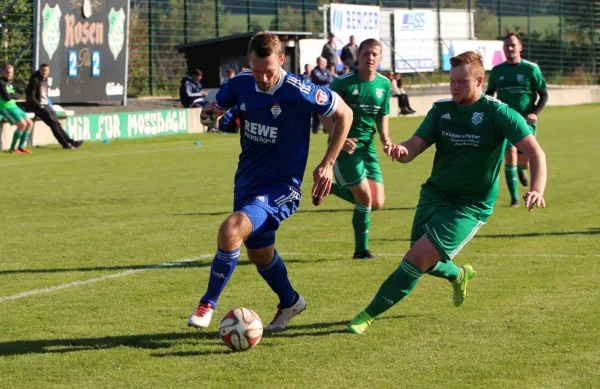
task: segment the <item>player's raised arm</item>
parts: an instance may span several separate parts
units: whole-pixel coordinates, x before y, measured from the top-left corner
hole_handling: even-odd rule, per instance
[[[343,146],[351,126],[353,118],[353,113],[349,106],[340,98],[336,96],[336,105],[335,110],[331,116],[333,120],[333,128],[330,141],[326,152],[321,162],[316,168],[313,173],[314,184],[312,190],[312,196],[319,199],[329,194],[333,177],[333,166]]]

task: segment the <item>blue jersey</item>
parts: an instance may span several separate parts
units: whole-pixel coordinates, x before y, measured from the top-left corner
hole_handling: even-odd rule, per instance
[[[315,112],[328,117],[336,111],[338,96],[330,90],[301,80],[301,78],[282,69],[279,82],[269,91],[261,91],[256,84],[250,70],[241,72],[222,86],[216,96],[217,108],[227,110],[237,106],[240,119],[241,151],[235,179],[235,194],[247,196],[259,192],[272,184],[284,182],[299,188],[302,180],[309,152],[311,114]]]

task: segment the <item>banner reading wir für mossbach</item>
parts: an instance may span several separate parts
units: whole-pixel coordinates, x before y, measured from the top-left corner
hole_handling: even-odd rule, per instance
[[[44,63],[50,65],[49,88],[48,93],[53,102],[83,102],[117,100],[123,100],[126,93],[127,61],[127,45],[129,10],[127,0],[38,0],[35,69]]]

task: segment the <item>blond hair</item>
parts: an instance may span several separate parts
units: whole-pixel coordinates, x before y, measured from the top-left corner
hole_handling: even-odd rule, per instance
[[[480,54],[474,51],[468,51],[463,53],[462,53],[457,56],[450,58],[450,63],[452,67],[456,67],[464,65],[468,66],[470,71],[477,76],[484,76],[484,68],[482,58]]]

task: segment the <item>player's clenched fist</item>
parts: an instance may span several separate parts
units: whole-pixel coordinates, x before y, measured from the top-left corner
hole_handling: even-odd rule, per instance
[[[393,163],[408,155],[408,151],[406,147],[401,144],[398,144],[396,145],[391,146],[391,150],[389,155],[391,155]]]

